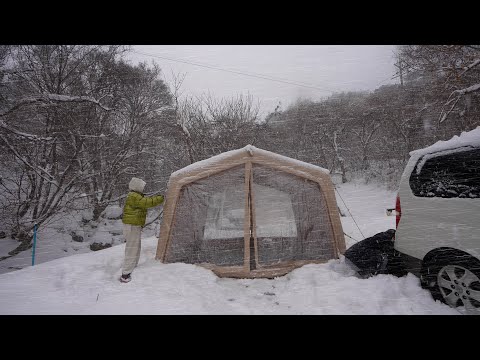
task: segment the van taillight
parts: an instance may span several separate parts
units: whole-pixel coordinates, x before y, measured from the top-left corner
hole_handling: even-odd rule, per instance
[[[399,195],[397,195],[396,200],[396,204],[395,208],[396,214],[396,227],[398,230],[398,226],[401,216],[401,207]]]

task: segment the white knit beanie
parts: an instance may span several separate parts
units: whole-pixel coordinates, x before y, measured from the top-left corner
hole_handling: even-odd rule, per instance
[[[140,192],[138,193],[143,193],[144,187],[145,189],[146,182],[141,179],[133,177],[130,182],[129,185],[129,189],[135,191]]]

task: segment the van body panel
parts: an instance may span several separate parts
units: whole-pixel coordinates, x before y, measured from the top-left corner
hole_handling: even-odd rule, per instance
[[[396,231],[394,247],[399,252],[422,260],[426,254],[432,250],[441,247],[449,247],[461,250],[480,259],[480,198],[461,198],[423,197],[414,195],[410,185],[410,177],[422,155],[413,153],[402,175],[398,193],[401,205],[401,217]]]

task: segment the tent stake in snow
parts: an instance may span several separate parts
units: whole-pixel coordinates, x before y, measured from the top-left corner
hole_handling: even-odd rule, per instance
[[[35,222],[34,227],[34,235],[33,240],[32,257],[32,266],[34,266],[35,255],[36,239],[36,235],[37,225]]]

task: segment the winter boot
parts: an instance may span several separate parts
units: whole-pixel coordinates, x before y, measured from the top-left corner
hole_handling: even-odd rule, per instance
[[[131,281],[131,275],[129,274],[122,274],[122,275],[119,280],[124,283],[127,283]]]

